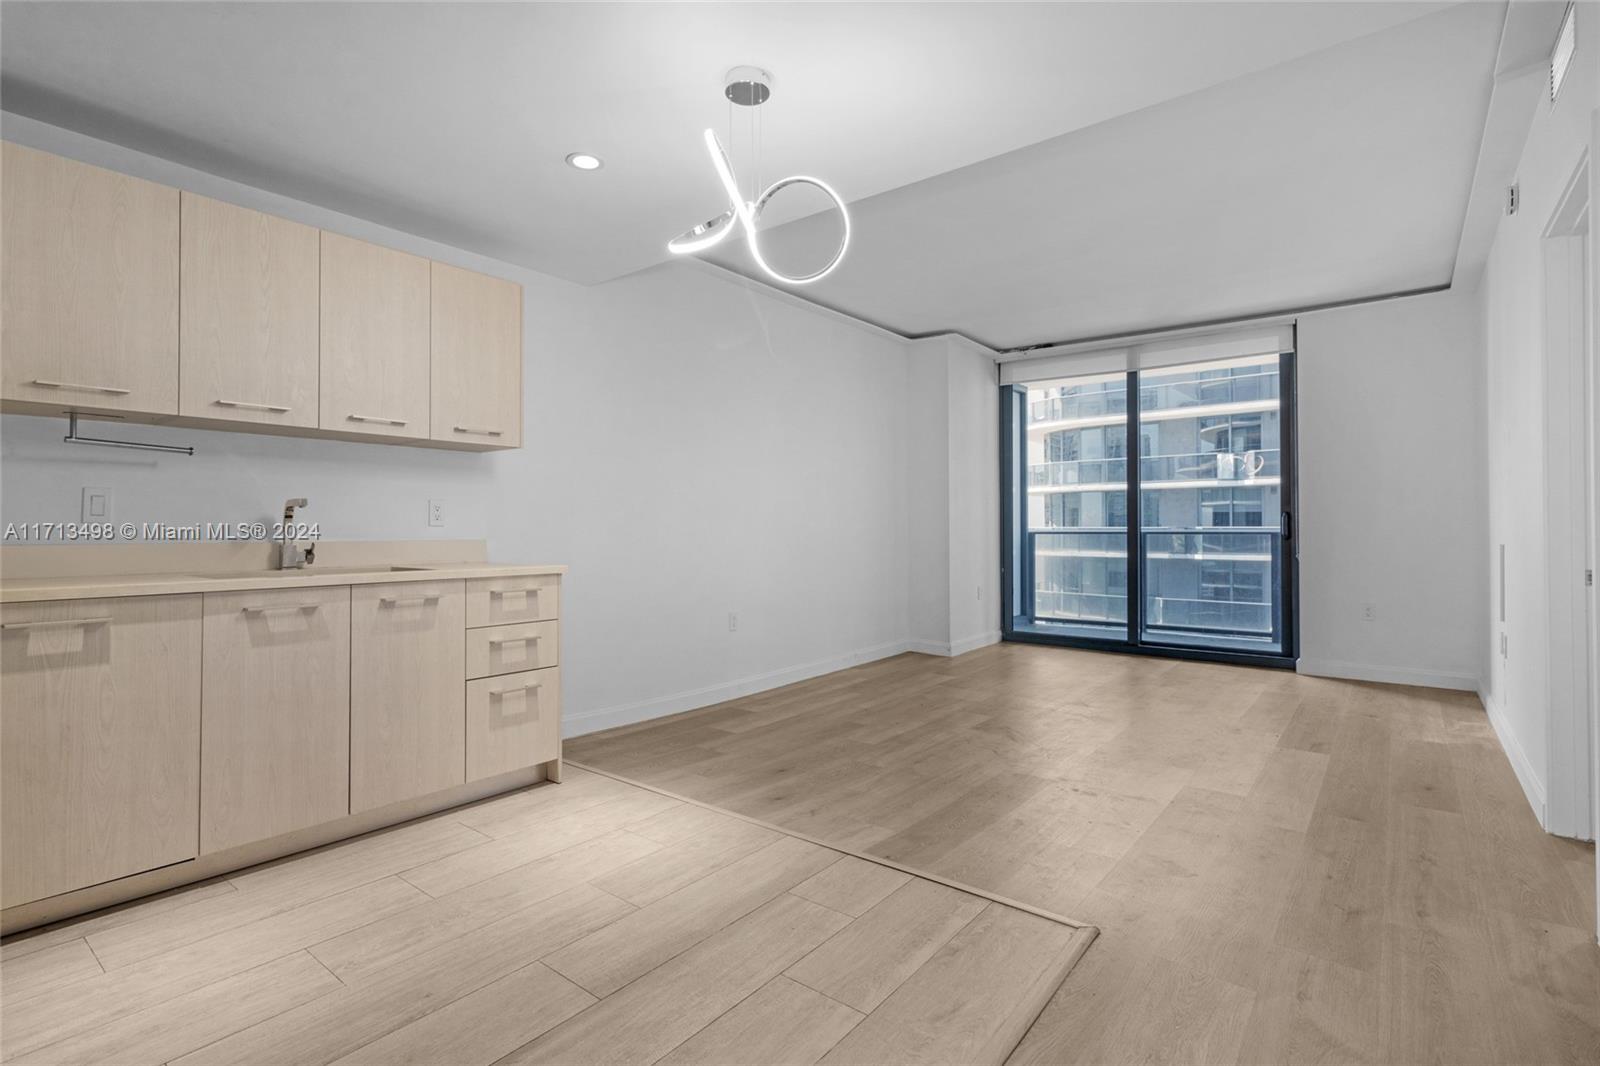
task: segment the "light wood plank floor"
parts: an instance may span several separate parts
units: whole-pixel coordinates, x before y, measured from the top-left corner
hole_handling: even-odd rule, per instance
[[[910,654],[658,722],[569,741],[568,757],[847,847],[883,856],[1101,927],[1101,934],[1013,1055],[1014,1063],[1193,1062],[1600,1062],[1600,949],[1595,948],[1594,848],[1546,835],[1538,827],[1475,695],[1301,677],[1293,673],[1006,644],[946,660]]]
[[[0,947],[0,1058],[9,1063],[392,1064],[1003,1062],[1092,938],[1094,933],[575,767],[565,784],[540,786],[7,940]]]

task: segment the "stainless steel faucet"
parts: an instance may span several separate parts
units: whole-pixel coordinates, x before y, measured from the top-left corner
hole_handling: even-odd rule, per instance
[[[315,545],[303,550],[290,540],[290,532],[296,509],[308,507],[308,500],[304,498],[290,498],[285,503],[282,522],[279,564],[279,569],[299,569],[314,563]]]

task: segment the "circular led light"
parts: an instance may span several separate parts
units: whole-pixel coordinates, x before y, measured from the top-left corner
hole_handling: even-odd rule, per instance
[[[590,171],[600,169],[603,165],[603,161],[598,157],[587,153],[575,152],[566,156],[566,162],[571,166],[579,170]]]

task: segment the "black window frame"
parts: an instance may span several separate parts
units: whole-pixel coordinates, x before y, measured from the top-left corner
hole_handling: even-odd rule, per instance
[[[1279,354],[1281,512],[1278,533],[1283,543],[1280,571],[1274,575],[1274,586],[1281,590],[1282,652],[1262,653],[1141,641],[1144,588],[1143,555],[1139,546],[1142,487],[1139,480],[1141,450],[1138,372],[1127,373],[1127,465],[1128,475],[1127,623],[1121,638],[1084,636],[1054,631],[1032,622],[1034,577],[1027,545],[1026,385],[1001,385],[999,390],[1000,432],[1001,632],[1004,641],[1051,645],[1140,655],[1294,669],[1299,656],[1298,408],[1294,350]],[[1271,530],[1270,526],[1240,528]]]

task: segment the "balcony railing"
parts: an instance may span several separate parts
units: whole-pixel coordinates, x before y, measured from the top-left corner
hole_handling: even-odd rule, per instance
[[[1199,406],[1210,406],[1273,400],[1279,398],[1279,374],[1275,365],[1251,373],[1141,385],[1139,389],[1140,412],[1164,411]],[[1126,415],[1128,409],[1126,389],[1119,388],[1113,391],[1090,392],[1031,400],[1028,405],[1029,423],[1053,422]]]
[[[1159,528],[1138,533],[1140,585],[1143,589],[1142,624],[1146,636],[1229,638],[1249,641],[1282,640],[1282,613],[1277,599],[1282,563],[1282,537],[1277,529]],[[1125,529],[1099,528],[1030,530],[1026,535],[1025,611],[1032,620],[1113,627],[1126,625],[1129,616],[1126,591],[1128,534]]]
[[[1280,449],[1273,448],[1236,452],[1215,451],[1146,457],[1140,461],[1141,481],[1151,487],[1170,487],[1160,483],[1183,481],[1224,482],[1246,484],[1258,480],[1275,484],[1281,475]],[[1104,458],[1028,464],[1029,488],[1069,488],[1082,485],[1126,485],[1127,463],[1125,458]]]

